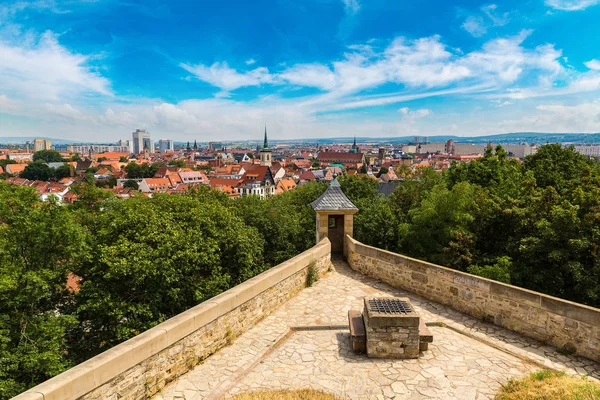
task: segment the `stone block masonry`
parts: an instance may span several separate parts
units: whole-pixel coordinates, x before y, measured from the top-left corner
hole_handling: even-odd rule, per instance
[[[363,274],[383,281],[388,284],[408,291],[494,324],[596,361],[600,361],[600,309],[579,304],[447,268],[365,245],[346,235],[347,260],[352,269]]]
[[[309,267],[314,266],[321,277],[331,266],[330,256],[331,250],[329,239],[324,239],[312,248],[285,262],[191,309],[186,311],[127,341],[27,391],[12,400],[20,400],[119,399],[123,400],[148,398],[158,392],[167,384],[187,372],[212,354],[224,347],[301,291],[306,285]]]

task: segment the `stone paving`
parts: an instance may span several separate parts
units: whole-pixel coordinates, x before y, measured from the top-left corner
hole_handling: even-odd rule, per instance
[[[499,386],[511,377],[520,377],[531,371],[545,367],[562,370],[571,374],[586,375],[594,379],[600,379],[600,364],[580,357],[563,355],[551,347],[490,324],[485,323],[441,305],[395,288],[352,271],[344,261],[334,260],[334,271],[298,295],[237,339],[231,346],[223,349],[168,386],[156,396],[156,400],[190,400],[227,398],[239,392],[288,388],[312,388],[324,390],[349,399],[492,399]],[[362,299],[366,296],[391,296],[408,297],[427,324],[435,339],[418,360],[376,360],[352,353],[350,347],[347,314],[348,309],[362,309]]]

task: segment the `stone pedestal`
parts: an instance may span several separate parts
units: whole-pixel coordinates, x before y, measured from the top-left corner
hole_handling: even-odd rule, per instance
[[[368,357],[381,358],[396,358],[400,359],[419,358],[419,330],[420,318],[407,298],[365,298],[363,315],[366,335],[366,349]]]

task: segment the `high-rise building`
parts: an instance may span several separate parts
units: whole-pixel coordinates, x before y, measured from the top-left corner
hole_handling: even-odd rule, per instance
[[[146,148],[150,153],[154,153],[155,149],[154,147],[154,143],[151,139],[150,133],[143,129],[136,129],[136,131],[132,133],[132,149],[134,154],[141,154]]]
[[[52,144],[50,140],[45,140],[40,138],[36,138],[34,141],[34,152],[40,151],[43,150],[51,150],[51,148]]]
[[[160,153],[164,153],[168,151],[173,151],[174,149],[174,141],[169,139],[160,139],[159,142],[159,149]]]

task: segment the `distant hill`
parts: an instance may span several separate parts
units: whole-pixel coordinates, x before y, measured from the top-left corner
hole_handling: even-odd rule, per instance
[[[45,137],[41,136],[31,137],[0,137],[0,144],[23,144],[28,141],[33,143],[34,139],[39,138],[52,141],[52,145],[62,145],[76,143],[72,140],[67,140]]]
[[[530,132],[517,132],[513,133],[498,134],[473,137],[464,137],[453,135],[427,136],[427,142],[442,142],[452,139],[457,143],[470,143],[479,144],[491,142],[498,143],[528,143],[532,144],[559,143],[581,143],[585,144],[596,143],[600,144],[600,133],[552,133]],[[402,136],[400,137],[380,138],[356,137],[357,143],[409,143],[414,142],[416,136]],[[320,144],[331,143],[347,143],[352,141],[355,137],[345,137],[341,138],[325,138],[314,140]],[[419,136],[422,143],[425,138],[424,136]]]

